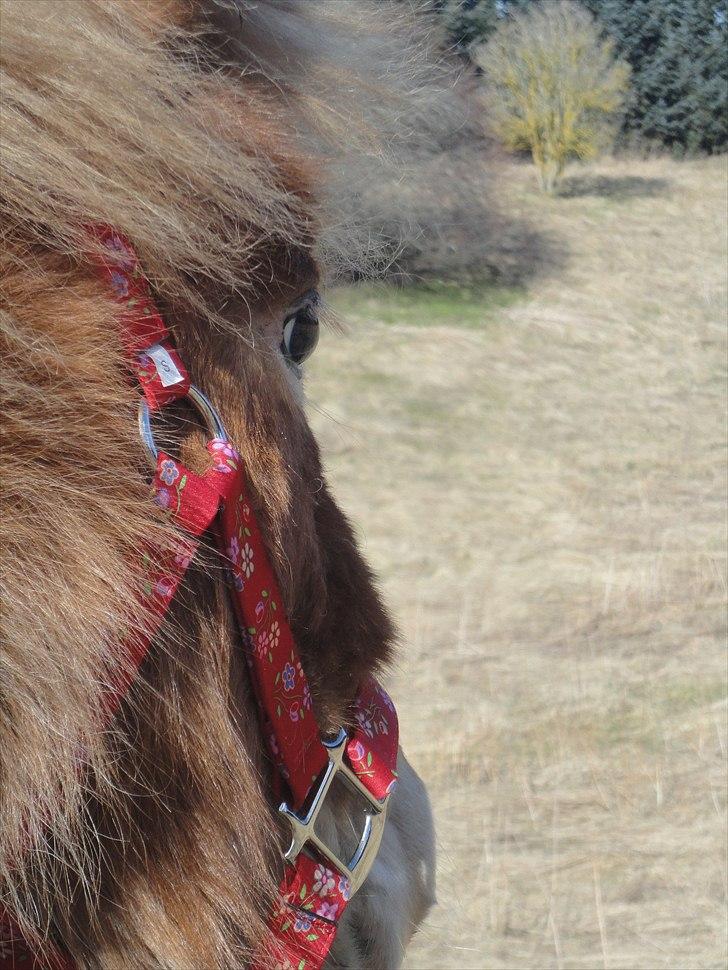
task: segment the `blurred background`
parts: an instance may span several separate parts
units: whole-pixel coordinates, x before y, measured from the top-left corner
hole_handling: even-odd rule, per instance
[[[349,281],[329,292],[329,302],[349,326],[346,335],[329,333],[307,369],[312,418],[337,495],[354,520],[401,629],[403,644],[390,686],[399,705],[405,749],[431,790],[439,838],[439,903],[411,947],[409,968],[724,968],[726,964],[726,153],[728,145],[728,12],[724,0],[434,0],[429,14],[443,56],[461,71],[436,137],[422,139],[388,180],[361,184],[355,201],[385,254],[379,283]]]

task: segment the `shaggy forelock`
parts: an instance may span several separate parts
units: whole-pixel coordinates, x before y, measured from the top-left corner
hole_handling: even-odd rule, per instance
[[[245,295],[266,284],[271,272],[267,247],[283,244],[312,249],[330,267],[351,266],[367,256],[367,235],[357,231],[356,206],[357,176],[372,178],[373,167],[395,164],[398,140],[423,136],[435,115],[429,84],[435,72],[425,48],[405,39],[406,25],[396,7],[323,0],[213,0],[205,4],[179,4],[177,17],[163,22],[154,4],[72,0],[56,3],[4,0],[0,38],[3,129],[3,182],[0,211],[7,230],[82,259],[88,255],[87,224],[111,224],[133,239],[150,278],[161,293],[215,319],[217,309],[202,301],[197,283],[209,279]],[[288,158],[311,162],[306,172],[285,172]]]

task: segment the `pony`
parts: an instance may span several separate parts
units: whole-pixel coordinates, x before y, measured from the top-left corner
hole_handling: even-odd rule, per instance
[[[332,497],[305,413],[301,377],[326,311],[318,288],[333,268],[358,265],[369,244],[349,220],[357,178],[409,134],[402,122],[428,85],[426,59],[388,6],[309,0],[1,0],[0,21],[2,74],[1,309],[3,515],[1,523],[3,617],[0,644],[0,902],[43,967],[61,955],[77,968],[239,968],[264,952],[289,832],[282,818],[221,555],[205,538],[111,723],[98,730],[103,695],[123,664],[119,639],[143,625],[144,549],[175,547],[175,530],[150,499],[148,459],[137,429],[139,393],[126,368],[119,303],[97,271],[100,244],[89,227],[110,226],[130,242],[190,376],[213,403],[241,454],[251,499],[307,677],[317,724],[326,733],[348,724],[356,686],[390,662],[397,634],[348,521]],[[434,834],[426,790],[401,751],[381,849],[365,883],[347,908],[326,966],[381,969],[399,966],[411,935],[434,901]],[[205,467],[204,434],[182,400],[167,410],[154,433],[193,470]],[[330,845],[349,843],[356,809],[348,793],[334,789],[325,825]]]

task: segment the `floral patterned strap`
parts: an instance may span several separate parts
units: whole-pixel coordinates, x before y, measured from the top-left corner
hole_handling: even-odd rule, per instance
[[[337,925],[351,896],[350,880],[324,864],[300,854],[294,866],[287,866],[279,890],[279,903],[269,922],[271,940],[266,960],[255,966],[252,970],[261,970],[272,965],[277,970],[308,970],[319,967],[325,959],[335,938]]]
[[[143,622],[136,621],[123,644],[122,657],[107,693],[104,706],[108,721],[112,718],[130,687],[154,637],[161,625],[177,590],[198,548],[200,536],[211,526],[218,514],[221,501],[227,492],[224,478],[197,476],[163,452],[159,452],[153,484],[154,500],[169,520],[180,528],[169,547],[155,550],[151,545],[141,553],[144,575],[139,614]]]
[[[259,527],[255,517],[237,452],[230,448],[236,478],[233,493],[222,509],[220,533],[232,583],[234,603],[265,728],[268,745],[279,771],[290,789],[296,806],[302,805],[328,760],[312,710],[311,694],[284,609],[277,579],[269,561]],[[224,466],[219,463],[214,466],[218,475],[223,472]],[[212,441],[210,449],[218,447]]]
[[[297,806],[302,806],[329,759],[312,710],[311,693],[283,606],[279,588],[250,499],[239,454],[229,442],[215,438],[206,445],[213,463],[203,476],[196,475],[165,453],[159,454],[154,482],[155,500],[168,518],[196,538],[208,528],[220,510],[217,540],[228,569],[238,621],[258,701],[263,728],[271,755]],[[352,891],[347,877],[302,852],[293,866],[285,866],[278,905],[270,920],[271,943],[263,966],[313,970],[323,964]],[[346,748],[349,765],[374,798],[384,802],[396,783],[398,727],[394,704],[373,677],[361,685],[352,709],[353,730]],[[158,594],[168,605],[179,581],[172,570],[157,583]],[[190,561],[183,551],[179,565]]]
[[[347,753],[349,764],[360,781],[377,800],[383,801],[391,794],[397,782],[398,722],[395,706],[387,693],[374,678],[370,676],[360,687],[355,700],[353,709],[355,725],[347,745]]]
[[[350,881],[327,862],[299,853],[294,866],[286,866],[279,890],[279,904],[268,923],[272,938],[266,960],[255,966],[253,970],[262,970],[273,965],[276,970],[318,970],[323,964],[336,935],[336,930],[352,893]],[[353,709],[356,726],[347,745],[347,754],[350,765],[360,780],[376,798],[382,801],[392,792],[397,780],[398,724],[393,703],[378,683],[372,677],[360,687]]]
[[[151,410],[155,411],[174,400],[184,397],[190,388],[189,376],[173,344],[168,330],[154,302],[137,256],[132,247],[119,233],[107,227],[96,227],[90,230],[92,237],[103,246],[95,264],[101,277],[107,283],[109,291],[121,307],[121,337],[128,366],[138,381]]]

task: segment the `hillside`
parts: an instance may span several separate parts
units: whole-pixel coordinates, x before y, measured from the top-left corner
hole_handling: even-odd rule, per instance
[[[609,162],[572,173],[562,198],[546,199],[535,190],[529,168],[514,165],[504,173],[504,205],[529,217],[563,247],[562,265],[521,288],[389,292],[373,286],[330,294],[352,327],[347,335],[326,334],[310,368],[307,395],[336,491],[355,521],[404,634],[400,663],[392,678],[409,755],[430,786],[438,821],[440,852],[439,905],[412,947],[409,968],[723,967],[726,958],[725,777],[726,401],[725,157],[695,162]]]

